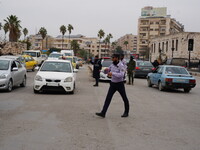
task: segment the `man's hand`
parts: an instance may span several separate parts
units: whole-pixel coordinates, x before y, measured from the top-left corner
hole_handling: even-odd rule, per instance
[[[108,75],[110,77],[112,77],[112,72],[109,72]]]

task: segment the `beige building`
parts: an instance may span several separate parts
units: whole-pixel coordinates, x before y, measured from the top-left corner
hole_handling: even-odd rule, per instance
[[[169,16],[161,16],[160,14],[164,15],[165,13],[161,11],[161,10],[157,12],[161,12],[163,13],[157,13],[160,15],[149,15],[151,16],[145,15],[141,16],[138,20],[138,33],[137,54],[138,52],[141,56],[145,56],[148,57],[149,53],[149,45],[150,39],[155,37],[158,36],[162,36],[176,33],[183,32],[184,32],[184,26],[174,19]],[[163,8],[163,11],[165,11],[167,10]]]
[[[167,56],[167,58],[184,58],[188,59],[189,58],[188,43],[189,39],[193,39],[194,40],[193,47],[193,51],[190,52],[190,58],[194,60],[199,60],[200,58],[200,33],[198,32],[181,32],[183,33],[178,33],[170,35],[162,36],[157,37],[153,39],[151,39],[150,44],[150,60],[153,61],[158,58],[160,54],[163,54]]]
[[[116,46],[118,46],[122,47],[123,50],[127,52],[125,53],[136,53],[137,49],[137,36],[132,34],[127,34],[123,36],[116,41],[116,43],[117,41]],[[127,41],[128,43],[126,46],[124,42]]]
[[[30,35],[28,38],[31,43],[31,47],[30,49],[40,50],[44,49],[48,49],[52,47],[53,46],[54,38],[48,35],[43,39],[45,40],[43,40],[41,35],[39,34],[35,34],[37,35]],[[42,45],[43,43],[43,47]]]

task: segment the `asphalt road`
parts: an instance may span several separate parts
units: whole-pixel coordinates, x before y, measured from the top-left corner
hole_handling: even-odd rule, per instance
[[[34,94],[32,89],[35,72],[28,72],[28,82],[26,88],[17,87],[10,93],[0,92],[0,150],[200,150],[200,144],[200,78],[197,76],[197,86],[191,92],[187,94],[180,90],[160,92],[156,87],[148,88],[145,79],[136,79],[134,86],[130,85],[126,85],[127,94],[130,102],[130,116],[127,118],[121,118],[123,111],[123,103],[119,94],[117,92],[114,96],[108,111],[106,118],[102,119],[96,116],[95,113],[101,110],[110,83],[101,82],[99,87],[93,87],[94,81],[86,64],[77,74],[76,91],[74,95],[61,93],[52,93]]]

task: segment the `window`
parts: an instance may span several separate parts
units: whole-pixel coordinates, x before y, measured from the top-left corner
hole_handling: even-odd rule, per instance
[[[166,53],[168,50],[168,40],[166,43]]]
[[[178,40],[176,40],[176,51],[178,51]]]

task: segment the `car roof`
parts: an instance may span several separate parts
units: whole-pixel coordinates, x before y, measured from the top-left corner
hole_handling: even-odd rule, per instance
[[[20,57],[21,56],[9,55],[2,55],[1,57],[3,58],[16,59]]]
[[[161,65],[159,66],[168,67],[176,67],[180,68],[184,68],[186,67],[172,65]]]
[[[0,57],[0,60],[12,60],[14,59],[10,58]]]
[[[64,60],[60,59],[56,60],[58,59],[49,59],[51,60],[48,59],[43,62],[71,62],[68,60]]]

